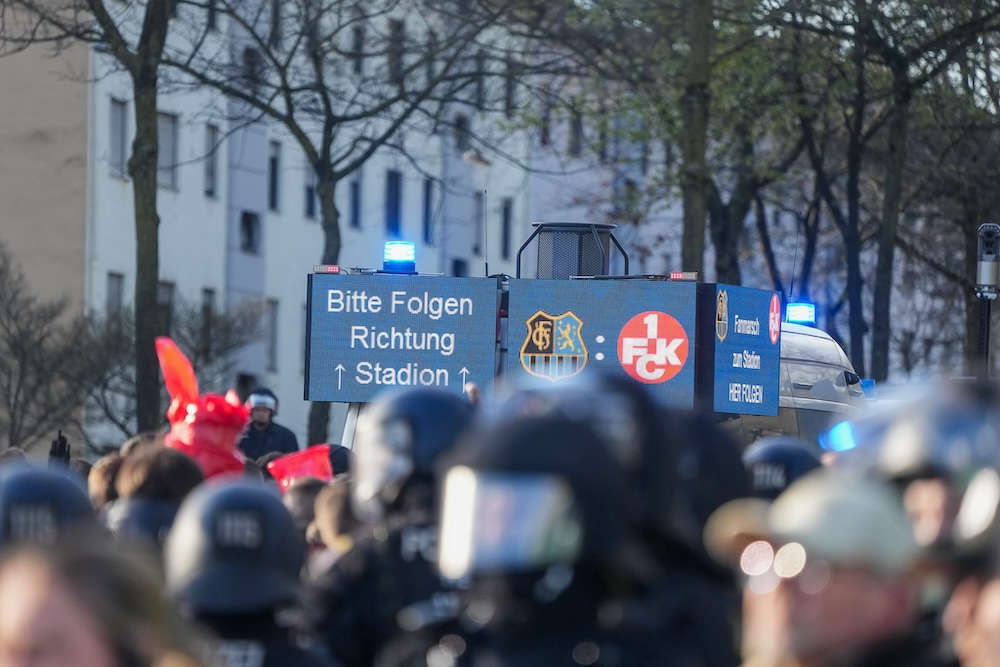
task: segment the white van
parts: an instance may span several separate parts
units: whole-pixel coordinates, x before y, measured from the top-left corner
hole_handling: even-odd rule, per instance
[[[749,444],[764,436],[785,434],[798,437],[819,448],[818,436],[846,414],[863,405],[866,399],[861,387],[861,381],[844,351],[827,333],[815,328],[789,323],[782,323],[780,365],[779,413],[777,417],[746,415],[725,422],[725,426],[745,444]]]

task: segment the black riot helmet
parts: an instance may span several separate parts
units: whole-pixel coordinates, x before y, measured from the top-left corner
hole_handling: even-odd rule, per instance
[[[196,614],[245,614],[269,611],[295,600],[299,590],[299,573],[304,557],[304,544],[277,492],[261,482],[240,481],[208,483],[195,490],[182,504],[168,536],[165,551],[166,580],[169,591]]]
[[[627,519],[637,508],[637,500],[630,490],[622,467],[594,430],[582,422],[555,415],[521,417],[498,424],[481,433],[470,434],[461,447],[448,457],[441,476],[442,486],[438,567],[447,578],[458,579],[470,576],[540,572],[557,565],[587,564],[599,568],[616,568],[629,553],[631,531]]]
[[[162,548],[179,508],[179,504],[170,501],[140,497],[118,498],[108,506],[104,518],[105,524],[112,534],[121,539],[141,543],[154,548],[158,551]]]
[[[530,415],[558,415],[587,424],[596,431],[611,448],[614,455],[628,472],[634,471],[641,466],[644,451],[658,442],[663,434],[663,411],[644,386],[621,374],[592,372],[556,384],[546,381],[527,381],[519,383],[512,392],[487,407],[486,421],[494,423]]]
[[[452,448],[471,423],[474,409],[461,396],[436,389],[423,388],[382,394],[366,407],[358,419],[354,445],[352,501],[357,515],[369,521],[383,517],[401,499],[405,486],[421,481],[432,486],[435,467],[441,454]]]
[[[27,463],[14,463],[0,467],[0,548],[26,542],[49,544],[55,543],[64,533],[96,526],[96,518],[87,494],[78,476],[65,468],[55,466],[43,467]]]
[[[746,449],[743,454],[743,462],[749,474],[754,496],[766,499],[773,500],[792,483],[809,472],[821,466],[821,462],[805,442],[788,436],[773,436],[762,438]]]

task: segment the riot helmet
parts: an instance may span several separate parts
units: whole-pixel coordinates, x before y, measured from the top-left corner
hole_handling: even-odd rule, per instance
[[[43,467],[27,463],[14,463],[0,467],[0,548],[24,542],[53,544],[67,531],[90,528],[96,525],[96,519],[86,491],[77,475],[67,469],[56,466]]]
[[[299,573],[304,557],[304,544],[276,490],[259,482],[238,481],[205,484],[194,491],[182,504],[167,539],[165,557],[167,587],[174,596],[197,614],[242,614],[264,612],[294,601],[299,591]]]
[[[162,548],[178,510],[178,504],[169,501],[139,497],[117,499],[108,506],[104,518],[105,524],[112,534],[119,538],[152,546],[158,550]]]
[[[472,421],[473,410],[469,403],[457,395],[436,389],[423,388],[382,394],[366,407],[358,419],[354,447],[352,503],[359,517],[371,521],[382,517],[401,500],[406,485],[422,482],[432,486],[434,472],[439,456],[453,446]]]
[[[439,570],[450,580],[479,575],[541,572],[552,566],[585,563],[601,567],[613,566],[626,553],[630,528],[625,518],[637,509],[622,467],[611,453],[611,449],[587,424],[556,415],[521,417],[472,435],[447,459],[442,475],[439,551]]]
[[[749,474],[754,496],[766,499],[773,500],[795,481],[809,472],[821,466],[821,462],[803,441],[787,436],[772,436],[762,438],[746,449],[743,454],[743,462]]]

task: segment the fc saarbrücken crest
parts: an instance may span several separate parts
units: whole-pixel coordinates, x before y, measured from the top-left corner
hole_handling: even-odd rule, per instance
[[[526,321],[527,333],[520,349],[520,362],[525,371],[531,375],[553,381],[558,381],[576,375],[584,369],[588,360],[588,352],[581,334],[583,323],[581,319],[571,311],[567,311],[556,317],[540,309]]]
[[[717,297],[716,332],[717,337],[719,341],[724,341],[728,332],[728,293],[724,290],[719,290]]]

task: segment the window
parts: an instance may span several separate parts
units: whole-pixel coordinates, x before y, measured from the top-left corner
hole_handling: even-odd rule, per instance
[[[501,241],[501,255],[503,259],[509,260],[511,256],[512,224],[512,219],[513,201],[509,198],[504,198],[502,202],[502,218]]]
[[[433,226],[432,222],[433,212],[433,205],[434,183],[431,178],[425,178],[423,182],[423,242],[428,245],[433,245]]]
[[[430,30],[427,35],[426,42],[425,69],[426,85],[430,87],[436,76],[436,57],[438,49],[438,42],[436,33]]]
[[[399,238],[401,230],[401,222],[400,218],[401,210],[401,198],[402,176],[400,171],[396,170],[387,170],[386,175],[385,206],[386,231],[388,238]]]
[[[315,171],[311,165],[307,165],[305,176],[305,217],[309,219],[314,219],[316,215],[316,204],[317,196],[316,191],[317,177]]]
[[[403,62],[405,31],[403,22],[399,20],[390,20],[389,27],[389,36],[388,69],[390,81],[396,84],[402,85],[403,80]]]
[[[159,145],[158,156],[158,186],[176,190],[178,186],[177,179],[177,157],[178,153],[177,116],[165,113],[158,113],[158,122]]]
[[[260,218],[256,213],[248,211],[243,211],[241,215],[240,224],[240,247],[242,252],[249,254],[258,254],[261,240],[261,231]]]
[[[211,360],[212,352],[211,346],[212,340],[216,293],[214,289],[210,288],[202,288],[201,318],[199,334],[199,352],[204,360]]]
[[[455,133],[456,151],[463,152],[469,149],[471,144],[470,137],[470,125],[468,117],[464,115],[457,115],[455,119]]]
[[[219,128],[209,123],[206,127],[205,141],[204,184],[204,191],[206,196],[211,197],[215,197],[217,193],[217,159],[218,161],[217,149],[220,135]]]
[[[518,66],[513,60],[508,60],[506,64],[504,87],[504,111],[507,118],[509,118],[513,115],[516,105],[516,81],[518,73]]]
[[[462,259],[452,259],[452,275],[455,277],[464,277],[468,276],[468,265],[466,260]]]
[[[475,89],[475,105],[477,109],[481,111],[485,108],[486,100],[485,69],[486,71],[486,55],[484,51],[479,51],[476,55],[473,65],[475,69],[474,73]]]
[[[106,314],[109,319],[118,316],[122,310],[124,291],[124,274],[113,272],[108,272],[107,277],[106,300]]]
[[[362,75],[364,70],[364,56],[365,34],[365,29],[363,24],[359,23],[353,27],[351,32],[352,38],[351,55],[353,72],[357,75]],[[360,17],[354,20],[361,21]]]
[[[350,181],[350,200],[349,204],[350,208],[349,223],[352,228],[360,229],[361,225],[361,186],[360,179],[357,178]]]
[[[276,372],[278,368],[278,325],[279,303],[276,299],[269,299],[267,302],[266,313],[267,371]]]
[[[582,152],[583,134],[583,122],[582,113],[576,109],[571,112],[570,127],[570,133],[568,151],[570,155],[576,157],[580,156]]]
[[[110,125],[110,165],[112,175],[122,178],[126,176],[127,132],[127,103],[113,98],[111,102]]]
[[[207,0],[206,5],[206,27],[210,30],[217,30],[217,15],[216,0]]]
[[[269,144],[268,171],[268,206],[270,210],[275,211],[279,210],[280,186],[280,165],[281,143],[272,140]]]
[[[169,335],[171,331],[175,287],[173,282],[161,281],[157,285],[157,292],[156,297],[159,322],[159,329],[161,333]]]
[[[474,234],[474,242],[472,248],[473,255],[479,256],[482,254],[483,242],[483,235],[485,219],[485,214],[484,193],[478,190],[474,195],[474,223],[475,227]]]
[[[269,41],[270,46],[276,48],[280,48],[282,35],[281,28],[281,0],[271,0],[270,30]]]
[[[242,56],[243,77],[252,94],[256,94],[260,81],[263,69],[263,64],[260,53],[254,48],[248,47],[244,49]]]

